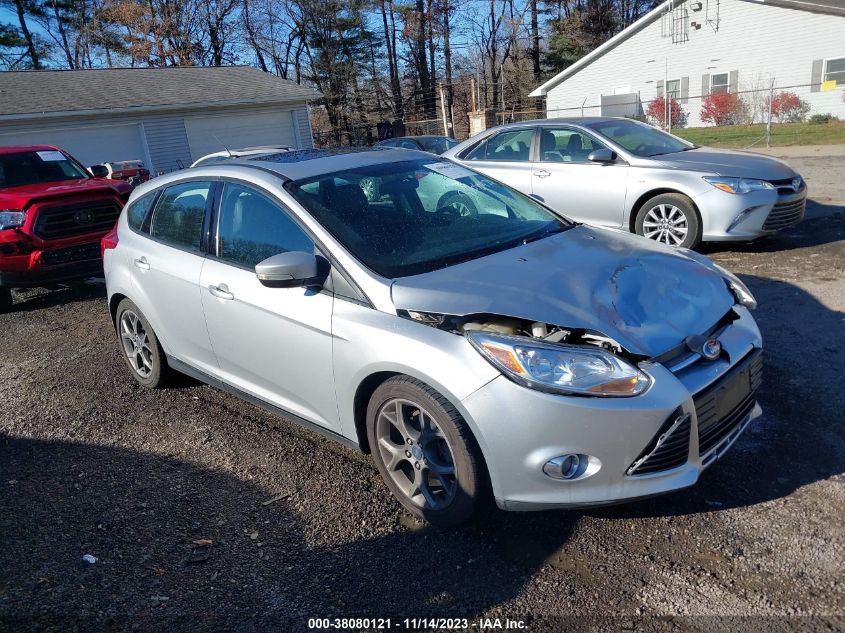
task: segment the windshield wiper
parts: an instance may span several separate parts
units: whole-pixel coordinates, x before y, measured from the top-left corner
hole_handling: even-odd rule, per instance
[[[542,239],[551,235],[563,232],[572,227],[556,224],[545,228],[537,234],[527,237],[522,240],[522,244],[527,244]]]

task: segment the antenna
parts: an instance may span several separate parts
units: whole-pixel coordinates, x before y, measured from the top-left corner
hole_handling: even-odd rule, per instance
[[[229,158],[233,158],[234,157],[231,151],[219,138],[216,134],[213,134],[218,143],[224,147],[224,149],[227,153]]]

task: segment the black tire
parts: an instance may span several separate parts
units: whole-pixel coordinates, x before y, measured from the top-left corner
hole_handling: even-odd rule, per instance
[[[433,525],[443,527],[453,526],[466,522],[486,495],[486,473],[477,443],[460,415],[453,405],[434,389],[408,376],[401,375],[390,378],[377,388],[370,400],[367,411],[367,431],[370,448],[378,469],[391,492],[409,512]],[[454,473],[454,481],[451,495],[444,495],[441,507],[432,507],[426,499],[424,506],[420,506],[396,483],[406,471],[401,468],[394,468],[391,475],[385,462],[384,449],[380,449],[377,427],[381,429],[386,422],[378,423],[384,409],[401,400],[412,404],[408,408],[413,418],[413,407],[418,406],[435,422],[441,433],[436,439],[440,443],[444,439],[451,456]],[[419,477],[429,479],[444,480],[434,473],[433,463],[424,458],[419,458],[423,464]],[[405,453],[410,459],[401,458],[415,477],[413,463],[415,458],[408,449]],[[403,444],[403,448],[413,449],[418,447]],[[406,479],[407,483],[413,488],[413,483]],[[418,497],[425,496],[420,490]],[[424,442],[420,442],[419,447],[424,447]]]
[[[6,312],[10,310],[13,304],[13,299],[11,293],[11,289],[4,287],[0,287],[0,313]]]
[[[468,195],[454,190],[443,195],[437,202],[437,211],[454,215],[460,217],[472,217],[477,216],[478,212],[477,207],[473,200]]]
[[[635,233],[666,245],[688,248],[696,248],[701,241],[702,231],[700,217],[691,200],[685,195],[677,193],[668,193],[655,196],[646,201],[638,210],[635,220]],[[664,216],[668,223],[663,226],[654,226],[654,221],[664,219],[660,216]],[[684,219],[673,222],[668,218],[676,216],[676,209]],[[681,226],[685,232],[680,242],[677,241]]]
[[[116,310],[115,325],[118,341],[118,348],[134,379],[145,388],[154,389],[164,386],[169,374],[166,357],[153,329],[143,314],[131,300],[123,299]],[[137,342],[141,342],[139,333],[145,337],[146,345],[142,347],[127,340],[125,335],[134,334]],[[129,325],[133,320],[131,315],[135,316],[136,323],[141,327],[133,332],[131,326],[127,329],[124,324]],[[144,371],[137,369],[140,364]],[[129,344],[133,345],[131,353]]]

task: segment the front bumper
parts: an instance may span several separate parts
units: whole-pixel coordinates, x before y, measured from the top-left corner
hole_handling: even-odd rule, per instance
[[[0,287],[23,288],[46,286],[103,274],[103,270],[99,242],[90,242],[86,244],[80,244],[47,250],[37,250],[27,254],[8,257],[0,257]]]
[[[803,220],[807,198],[807,189],[805,185],[799,192],[788,194],[780,194],[775,190],[757,191],[746,194],[732,194],[713,188],[694,197],[693,201],[699,210],[702,221],[702,241],[750,241],[776,232],[794,225]]]
[[[699,451],[699,421],[693,397],[717,382],[762,345],[759,330],[746,309],[735,307],[738,318],[718,335],[724,351],[722,358],[712,362],[700,361],[673,372],[660,364],[644,362],[640,367],[652,376],[653,383],[649,391],[639,397],[614,399],[564,397],[526,389],[501,375],[461,402],[473,422],[488,467],[497,504],[507,510],[534,510],[564,507],[600,505],[656,495],[693,485],[703,470],[722,455],[761,410],[755,403],[717,444],[702,455]],[[641,475],[629,475],[627,471],[654,439],[665,422],[679,411],[692,419],[686,463],[667,470]],[[571,453],[589,455],[594,461],[582,476],[569,480],[554,479],[543,473],[543,465],[552,458]]]

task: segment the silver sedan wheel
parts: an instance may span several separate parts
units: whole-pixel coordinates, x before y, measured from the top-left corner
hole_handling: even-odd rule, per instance
[[[138,315],[130,310],[125,310],[121,316],[120,321],[120,340],[132,368],[140,377],[147,378],[153,370],[154,364],[153,352],[150,345],[149,337]]]
[[[406,399],[391,399],[382,406],[376,417],[376,433],[379,455],[391,479],[409,500],[417,506],[426,510],[437,510],[447,507],[455,497],[457,490],[457,480],[453,454],[446,438],[432,416],[418,405]]]
[[[689,228],[686,216],[682,210],[671,204],[658,204],[648,211],[643,222],[643,235],[647,238],[673,246],[679,246],[686,239]]]

